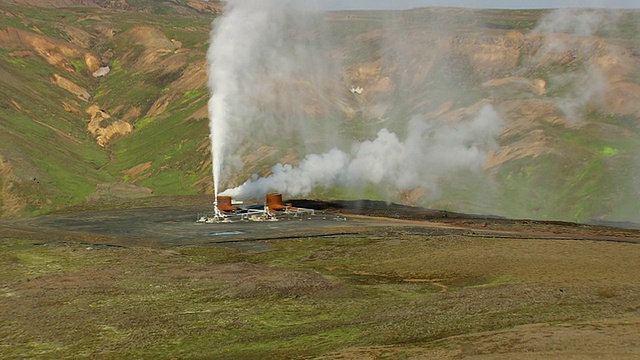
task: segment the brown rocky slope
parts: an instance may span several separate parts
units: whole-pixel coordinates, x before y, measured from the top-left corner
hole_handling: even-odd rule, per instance
[[[603,25],[586,34],[551,26],[555,14],[547,11],[477,11],[454,9],[418,9],[389,15],[383,12],[331,13],[325,16],[337,35],[323,40],[331,45],[326,57],[341,58],[342,84],[326,84],[328,91],[298,81],[297,95],[307,119],[334,116],[345,133],[361,142],[382,127],[398,127],[393,119],[421,116],[439,123],[456,123],[467,119],[485,104],[492,104],[504,121],[496,149],[480,174],[444,180],[452,185],[437,196],[421,188],[391,195],[389,200],[465,212],[477,212],[519,217],[587,221],[591,219],[636,221],[638,191],[634,182],[640,112],[638,68],[637,12],[620,12],[611,26]],[[7,121],[0,144],[4,166],[2,183],[1,217],[39,213],[82,202],[102,183],[129,182],[152,189],[155,194],[212,193],[207,111],[207,65],[205,56],[209,40],[210,23],[222,11],[218,3],[192,1],[185,4],[167,1],[150,5],[143,1],[51,1],[31,10],[29,1],[3,0],[0,7],[5,16],[0,24],[0,80],[4,88],[0,102],[0,116]],[[284,160],[295,163],[304,154],[302,150],[259,139],[238,148],[235,156],[249,160],[241,173],[228,174],[224,186],[236,186],[252,173],[267,174],[272,163]],[[318,94],[333,91],[346,95],[346,100],[337,103]],[[608,19],[608,13],[577,12],[571,15],[579,20],[586,15]],[[349,94],[349,88],[362,87],[361,94]],[[320,191],[316,196],[331,196]]]

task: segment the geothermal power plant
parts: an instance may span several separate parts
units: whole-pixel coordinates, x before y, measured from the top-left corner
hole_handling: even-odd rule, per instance
[[[239,221],[252,222],[279,221],[283,219],[311,220],[316,214],[315,210],[306,208],[295,207],[290,204],[283,203],[282,194],[276,193],[270,193],[266,195],[264,204],[246,204],[234,201],[231,196],[216,196],[216,200],[214,203],[213,211],[206,213],[198,213],[196,222],[209,224],[216,223],[229,223]],[[336,216],[335,220],[345,220]]]

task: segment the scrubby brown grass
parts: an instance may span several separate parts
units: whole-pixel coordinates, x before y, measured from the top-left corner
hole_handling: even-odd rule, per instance
[[[451,358],[475,340],[464,336],[502,331],[529,324],[572,324],[637,316],[640,288],[632,265],[640,262],[640,249],[637,245],[580,241],[507,240],[447,235],[423,235],[386,227],[362,236],[271,241],[263,251],[213,246],[199,246],[167,249],[153,248],[118,248],[74,242],[0,239],[0,339],[1,358],[67,358],[86,357],[109,358],[291,358],[325,356],[330,357],[385,353],[392,357],[438,355]],[[519,351],[517,346],[497,341],[497,352]],[[467,355],[490,353],[486,344],[472,351],[467,348]]]

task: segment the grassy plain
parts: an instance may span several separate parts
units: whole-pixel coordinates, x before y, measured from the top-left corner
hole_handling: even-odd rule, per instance
[[[205,358],[228,359],[293,358],[353,359],[364,358],[505,358],[536,354],[539,358],[601,355],[605,358],[632,358],[639,355],[637,346],[640,322],[640,287],[634,265],[640,262],[640,249],[633,231],[617,235],[630,243],[596,241],[598,229],[589,236],[579,234],[580,228],[559,224],[515,228],[492,221],[435,223],[367,218],[365,226],[350,217],[353,226],[351,235],[321,237],[305,235],[303,222],[299,237],[248,242],[222,243],[223,236],[206,243],[190,242],[169,246],[155,242],[151,231],[148,236],[123,235],[127,229],[111,229],[109,234],[94,234],[90,228],[108,222],[115,212],[92,213],[95,224],[55,230],[24,225],[20,221],[0,223],[0,358]],[[209,232],[221,225],[202,225],[201,231]],[[569,233],[569,238],[544,236]],[[154,213],[154,209],[129,210]],[[277,238],[277,231],[264,230]]]

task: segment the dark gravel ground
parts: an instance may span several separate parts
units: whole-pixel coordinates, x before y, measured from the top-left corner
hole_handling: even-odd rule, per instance
[[[297,216],[281,214],[275,222],[267,221],[263,222],[241,221],[236,217],[232,223],[221,223],[205,224],[196,222],[198,213],[210,211],[212,206],[203,201],[193,202],[181,198],[177,202],[170,199],[159,199],[155,202],[124,206],[120,209],[82,209],[78,212],[70,212],[38,217],[0,221],[0,237],[18,237],[22,234],[29,234],[30,238],[50,239],[54,237],[67,241],[82,241],[123,246],[159,246],[166,247],[247,242],[263,240],[368,234],[386,227],[394,229],[401,228],[403,232],[426,234],[438,229],[439,233],[470,236],[490,236],[499,238],[595,240],[640,243],[640,230],[559,222],[548,222],[508,219],[492,216],[480,216],[392,204],[376,201],[325,201],[298,199],[286,201],[296,207],[315,209],[315,214]]]

